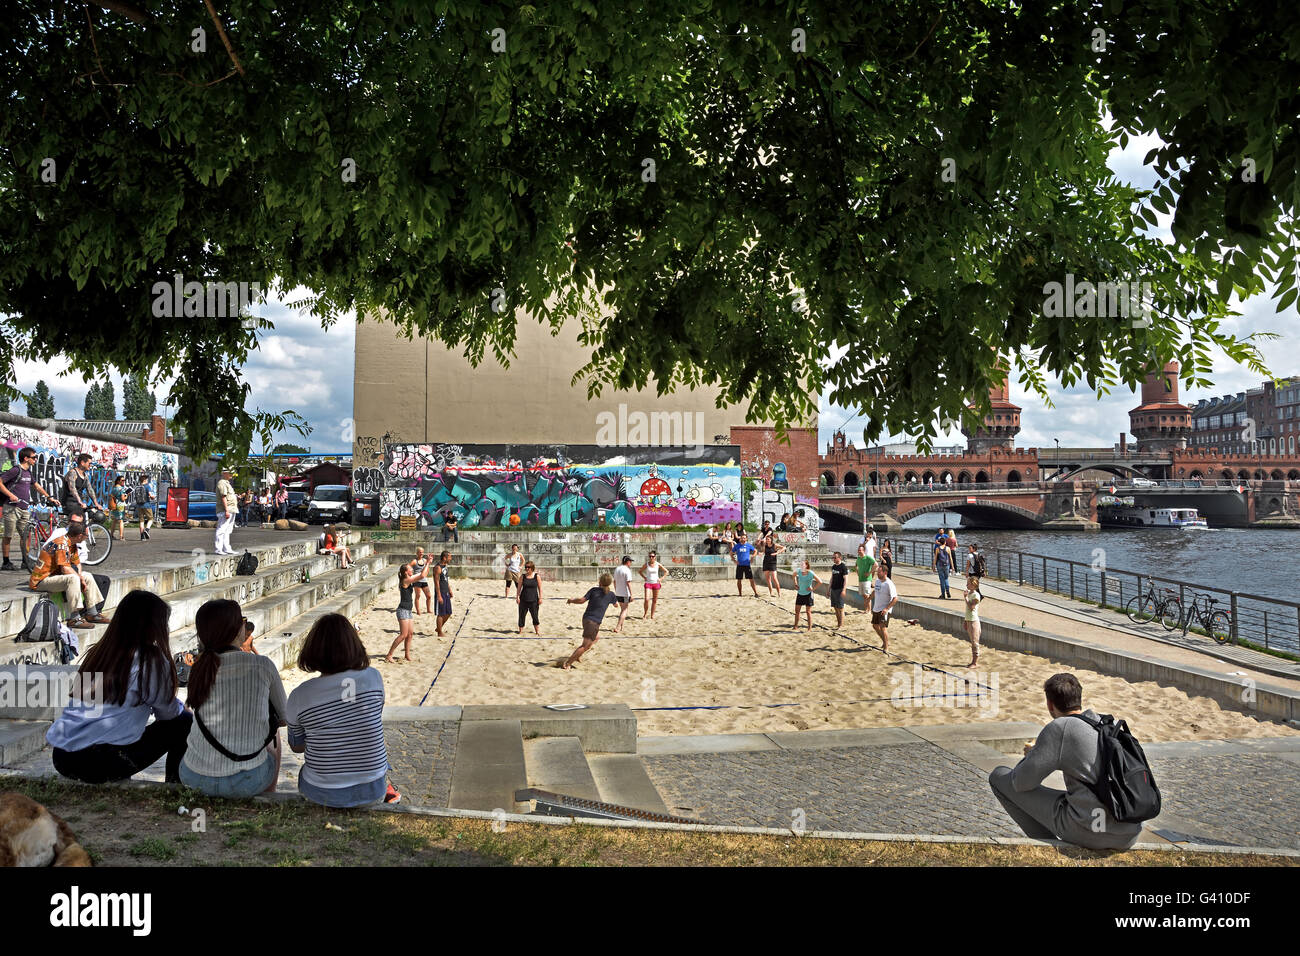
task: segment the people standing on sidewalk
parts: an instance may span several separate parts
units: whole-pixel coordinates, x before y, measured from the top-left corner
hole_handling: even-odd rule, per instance
[[[108,530],[111,536],[116,525],[119,540],[124,542],[128,494],[125,483],[125,476],[118,474],[109,493],[109,521]]]
[[[526,616],[531,616],[535,633],[540,637],[539,620],[540,602],[543,596],[540,576],[532,560],[525,562],[518,586],[516,599],[518,607],[518,633],[522,634]],[[622,612],[626,613],[626,601]],[[631,558],[626,558],[627,563]]]
[[[232,549],[230,539],[234,524],[237,499],[230,479],[232,474],[229,468],[222,468],[221,477],[216,486],[216,507],[217,521],[214,539],[214,552],[220,555],[233,555],[237,553]]]
[[[882,640],[882,651],[888,651],[888,639],[887,627],[890,614],[898,599],[898,591],[896,586],[886,574],[884,565],[879,563],[876,567],[876,578],[872,594],[872,625],[877,634]]]
[[[981,626],[977,607],[982,600],[982,595],[979,590],[979,579],[971,574],[967,579],[966,589],[963,595],[965,610],[964,628],[971,645],[972,659],[968,667],[975,668],[978,663]]]
[[[949,550],[946,545],[936,546],[932,560],[932,570],[937,573],[941,591],[939,596],[943,599],[951,598],[949,586],[949,572],[953,569]]]
[[[10,543],[15,534],[18,538],[22,569],[30,572],[33,568],[26,552],[26,539],[31,526],[30,508],[33,502],[33,491],[50,501],[54,498],[36,481],[32,469],[37,457],[36,449],[24,446],[19,452],[17,465],[0,474],[0,491],[3,495],[3,539],[0,545],[4,557],[0,570],[17,570],[10,560]]]
[[[154,521],[157,496],[152,477],[146,473],[136,488],[134,498],[134,503],[141,541],[150,539],[150,530]]]
[[[275,495],[276,513],[277,520],[287,518],[288,514],[289,495],[287,490],[284,486],[280,486]]]

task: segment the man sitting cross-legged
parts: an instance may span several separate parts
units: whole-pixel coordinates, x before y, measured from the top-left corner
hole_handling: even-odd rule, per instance
[[[85,540],[87,533],[84,522],[70,519],[66,534],[53,537],[42,546],[37,564],[28,581],[32,590],[47,592],[64,592],[69,614],[68,626],[85,630],[96,624],[106,624],[110,621],[95,609],[102,603],[103,597],[93,575],[81,572],[79,546]]]

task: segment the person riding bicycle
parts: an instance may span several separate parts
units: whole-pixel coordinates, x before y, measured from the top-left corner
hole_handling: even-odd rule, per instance
[[[64,478],[61,505],[65,515],[70,519],[75,516],[85,520],[87,508],[102,509],[89,482],[89,474],[92,455],[83,452],[76,457],[75,465]]]
[[[26,539],[31,526],[30,507],[33,502],[32,494],[33,490],[48,501],[54,501],[53,497],[36,481],[32,469],[37,457],[36,449],[24,446],[18,453],[18,465],[0,474],[0,494],[3,498],[3,539],[0,543],[3,559],[0,570],[16,570],[9,557],[11,538],[17,533],[19,541],[19,549],[22,554],[22,568],[30,572],[33,568],[26,554]]]

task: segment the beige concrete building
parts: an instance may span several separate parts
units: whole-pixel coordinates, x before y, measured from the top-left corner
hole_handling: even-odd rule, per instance
[[[483,444],[686,445],[729,443],[731,425],[745,425],[746,407],[716,408],[717,388],[703,388],[659,396],[652,387],[631,393],[606,390],[597,399],[588,399],[584,385],[571,383],[574,373],[586,363],[589,352],[578,343],[578,322],[566,324],[558,336],[523,314],[517,328],[516,356],[505,369],[490,355],[475,369],[463,355],[434,340],[406,340],[392,324],[368,320],[356,325],[354,395],[354,463],[377,462],[385,442],[438,442]]]

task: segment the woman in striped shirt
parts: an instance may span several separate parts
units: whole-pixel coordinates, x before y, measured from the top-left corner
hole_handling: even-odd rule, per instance
[[[328,807],[347,808],[378,802],[398,803],[400,795],[387,781],[388,762],[383,728],[384,686],[378,670],[370,666],[367,652],[353,624],[342,614],[326,614],[314,624],[307,635],[299,656],[298,669],[322,675],[303,682],[288,698],[288,744],[295,753],[305,753],[305,764],[298,777],[299,792],[308,799]]]
[[[180,782],[213,797],[245,798],[275,789],[281,758],[278,728],[285,724],[286,696],[278,670],[270,658],[242,652],[241,647],[246,637],[245,622],[239,603],[225,599],[208,601],[197,610],[195,622],[201,649],[189,681],[187,703],[195,715],[187,750],[180,767]]]

